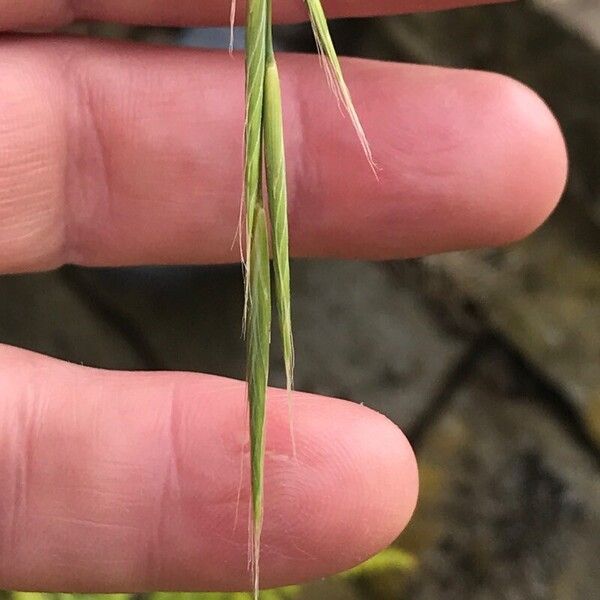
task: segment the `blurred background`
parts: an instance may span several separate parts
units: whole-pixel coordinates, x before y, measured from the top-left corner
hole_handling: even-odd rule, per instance
[[[296,388],[363,402],[389,416],[402,427],[416,448],[421,470],[421,497],[414,520],[390,551],[357,572],[278,593],[271,598],[462,600],[592,600],[600,597],[600,164],[600,2],[596,0],[533,0],[524,3],[391,18],[335,22],[332,30],[341,54],[493,70],[515,77],[537,90],[557,115],[567,139],[571,160],[571,177],[564,201],[550,220],[530,238],[509,248],[453,253],[419,260],[378,264],[295,261],[292,272],[297,355]],[[65,269],[46,274],[1,277],[0,282],[0,341],[87,365],[123,369],[188,369],[235,377],[244,375],[244,346],[240,339],[242,296],[241,269],[237,266],[215,268]],[[228,43],[228,33],[221,30],[152,29],[83,24],[70,28],[74,34],[129,38],[157,43],[215,46]],[[278,44],[281,49],[314,51],[310,32],[304,25],[279,28]],[[272,383],[283,382],[282,364],[276,347]],[[193,595],[197,600],[227,596]]]

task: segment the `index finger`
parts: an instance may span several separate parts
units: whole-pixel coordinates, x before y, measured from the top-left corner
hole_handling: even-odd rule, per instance
[[[0,29],[9,30],[35,28],[50,28],[68,24],[78,20],[95,20],[144,25],[183,26],[222,25],[229,23],[231,6],[229,0],[218,0],[205,3],[194,0],[181,0],[177,2],[166,2],[159,0],[10,0],[2,3],[0,14]],[[328,17],[352,17],[396,14],[417,11],[424,11],[492,3],[497,3],[503,0],[385,0],[322,0]],[[274,5],[274,18],[279,22],[298,22],[306,19],[306,9],[303,0],[278,0]],[[244,17],[246,0],[237,0],[237,13],[240,20]]]
[[[187,373],[129,373],[92,370],[0,345],[0,387],[3,393],[0,408],[0,589],[93,592],[160,590],[242,589],[251,585],[247,564],[247,535],[249,487],[244,383],[207,375]],[[416,504],[418,479],[414,455],[401,431],[384,417],[358,404],[293,392],[296,456],[291,453],[286,391],[269,391],[262,574],[264,584],[269,587],[307,580],[349,568],[389,544],[405,526]]]

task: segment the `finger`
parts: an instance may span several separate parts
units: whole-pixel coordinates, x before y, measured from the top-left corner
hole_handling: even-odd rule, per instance
[[[241,457],[247,455],[244,383],[197,374],[103,372],[67,364],[2,345],[0,349],[2,402],[0,406],[0,586],[5,589],[92,591],[98,592],[167,589],[239,589],[251,585],[247,565],[248,476],[244,475],[237,518]],[[286,393],[272,390],[269,397],[264,530],[262,560],[263,584],[269,586],[303,580],[346,569],[387,545],[407,523],[416,502],[417,478],[414,455],[400,431],[382,416],[356,404],[298,393],[293,394],[297,459],[290,454]]]
[[[183,0],[169,4],[159,0],[9,0],[2,4],[0,15],[0,27],[6,30],[23,28],[50,27],[68,24],[76,20],[101,20],[134,24],[181,26],[202,25],[224,25],[229,23],[231,0],[218,0],[210,2],[198,2],[194,0]],[[362,0],[324,0],[323,5],[329,17],[384,15],[493,3],[500,0],[406,0],[400,4],[397,0],[376,0],[369,2]],[[278,0],[273,7],[275,20],[283,22],[305,21],[307,12],[302,0]],[[245,0],[238,0],[237,14],[240,21],[245,13]]]
[[[225,54],[83,41],[77,40],[4,40],[0,64],[0,269],[6,271],[53,267],[64,262],[98,265],[157,263],[223,262],[240,260],[235,238],[241,194],[244,105],[243,60]],[[543,221],[559,199],[567,175],[564,142],[553,116],[534,93],[508,78],[485,73],[355,60],[345,61],[345,71],[380,170],[378,182],[372,174],[350,123],[341,113],[315,57],[281,55],[289,179],[291,242],[295,255],[383,259],[418,255],[466,247],[497,245],[525,236]]]

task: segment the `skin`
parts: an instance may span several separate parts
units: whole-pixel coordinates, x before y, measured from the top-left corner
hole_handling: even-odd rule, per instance
[[[201,374],[107,372],[73,365],[0,345],[0,482],[0,588],[109,592],[160,589],[223,589],[248,587],[247,538],[248,480],[244,477],[236,526],[240,455],[247,452],[244,383]],[[233,245],[241,194],[243,107],[243,64],[225,54],[48,37],[6,35],[0,44],[0,269],[5,272],[49,269],[67,262],[91,265],[235,261]],[[296,256],[363,258],[407,257],[454,249],[504,244],[523,237],[540,225],[555,207],[566,181],[567,159],[560,130],[544,103],[531,91],[506,77],[476,72],[348,60],[343,67],[381,172],[375,182],[352,131],[337,109],[314,57],[281,56],[290,182],[292,246]],[[390,543],[408,522],[416,503],[418,481],[415,458],[405,437],[389,420],[358,404],[294,393],[297,461],[291,460],[285,394],[273,390],[269,403],[266,506],[262,576],[266,586],[305,580],[348,568]],[[228,21],[229,3],[178,2],[176,10],[160,0],[8,0],[0,9],[0,29],[48,28],[81,17],[141,23],[212,24]],[[330,15],[398,12],[397,0],[371,2],[327,1]],[[290,0],[279,4],[278,20],[298,20],[301,7]],[[417,4],[430,10],[451,4],[433,0]],[[401,8],[414,9],[417,3],[409,0]]]

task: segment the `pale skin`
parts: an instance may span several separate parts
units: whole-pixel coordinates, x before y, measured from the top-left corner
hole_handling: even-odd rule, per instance
[[[225,589],[250,587],[247,565],[247,477],[244,481],[238,527],[234,530],[240,459],[246,435],[244,383],[201,374],[109,372],[85,368],[5,346],[0,347],[0,588],[109,592],[163,589]],[[232,262],[239,257],[232,242],[237,225],[242,176],[243,58],[215,53],[31,35],[6,35],[0,42],[0,265],[2,272],[45,270],[64,264],[111,265]],[[348,123],[338,111],[315,57],[283,56],[279,59],[285,103],[292,249],[296,256],[383,259],[510,243],[534,231],[553,210],[564,188],[568,164],[559,127],[542,101],[531,91],[506,77],[476,72],[349,60],[342,65],[381,172],[377,184]],[[301,581],[349,568],[389,544],[405,527],[415,507],[418,483],[415,457],[404,435],[388,419],[358,404],[297,393],[293,396],[298,461],[291,460],[285,392],[272,392],[269,412],[262,581],[265,587]],[[138,0],[1,0],[0,28],[8,31],[47,29],[81,18],[153,24],[192,25],[229,23],[229,2]],[[442,0],[333,0],[323,3],[330,16],[380,14],[461,4]],[[277,20],[298,20],[305,14],[300,0],[283,0],[275,4]]]

